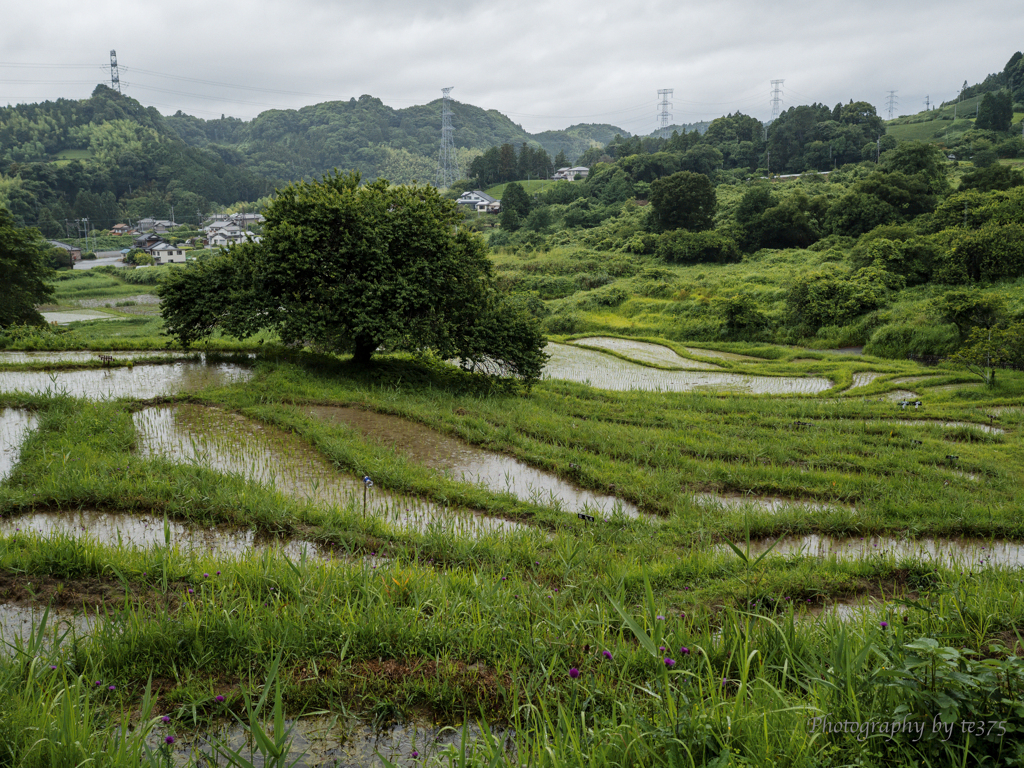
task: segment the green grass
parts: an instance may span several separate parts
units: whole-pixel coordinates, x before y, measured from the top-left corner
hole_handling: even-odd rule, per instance
[[[378,486],[517,518],[529,527],[525,533],[469,539],[440,530],[403,530],[363,516],[358,504],[315,507],[245,479],[139,454],[130,413],[139,403],[94,403],[16,393],[0,394],[0,405],[36,408],[42,417],[9,481],[0,486],[0,515],[84,508],[157,515],[202,526],[230,524],[327,543],[339,557],[296,561],[272,553],[234,560],[159,548],[139,551],[70,538],[40,539],[25,531],[0,538],[0,572],[10,583],[29,584],[43,603],[63,589],[101,594],[112,615],[94,635],[0,661],[1,729],[11,765],[50,765],[55,747],[39,748],[40,731],[75,765],[88,753],[101,765],[139,765],[139,739],[120,725],[132,715],[139,730],[183,737],[235,713],[246,719],[245,696],[257,698],[280,680],[282,713],[324,708],[369,719],[380,712],[458,723],[468,718],[514,729],[516,756],[479,744],[466,761],[431,753],[444,765],[610,766],[749,765],[839,766],[870,755],[879,765],[946,764],[1014,756],[1015,741],[952,735],[861,739],[849,732],[812,733],[810,717],[878,722],[904,716],[930,726],[940,707],[951,708],[956,721],[1000,720],[1017,729],[1024,672],[1013,655],[1024,608],[1016,571],[946,567],[882,554],[854,560],[820,560],[811,556],[748,558],[722,548],[723,543],[798,533],[1002,536],[1024,541],[1017,497],[1024,465],[1019,440],[1024,415],[1007,410],[1000,418],[1007,435],[891,424],[892,417],[980,421],[993,406],[1024,401],[1024,375],[1007,374],[995,390],[925,394],[926,412],[905,413],[876,397],[894,376],[922,372],[911,364],[818,356],[816,363],[793,363],[795,349],[733,345],[766,358],[764,363],[725,363],[730,370],[815,371],[843,381],[859,370],[887,370],[887,377],[848,397],[786,398],[597,391],[578,385],[541,381],[529,395],[492,394],[474,377],[405,357],[383,358],[366,369],[326,357],[291,355],[261,362],[251,382],[189,397],[295,434],[344,471],[373,476]],[[313,420],[301,406],[306,403],[349,404],[403,416],[594,488],[633,500],[662,521],[595,524],[425,471],[347,428]],[[857,512],[702,508],[691,504],[688,489],[764,492],[856,504]],[[846,621],[801,619],[803,608],[868,594],[892,599]],[[370,552],[388,558],[371,568]]]
[[[529,194],[539,193],[549,186],[564,182],[548,179],[541,180],[521,180],[516,182]],[[485,192],[493,197],[500,200],[507,184],[500,184],[488,188]]]
[[[90,160],[93,156],[91,149],[66,149],[59,152],[54,157],[59,160],[69,161],[76,160]]]

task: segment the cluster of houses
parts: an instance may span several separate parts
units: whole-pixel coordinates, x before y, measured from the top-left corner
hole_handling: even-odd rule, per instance
[[[455,201],[458,206],[471,206],[476,212],[489,213],[500,213],[501,205],[499,200],[479,190],[466,191]],[[573,181],[587,178],[590,169],[586,167],[567,167],[558,169],[551,178],[555,180]]]

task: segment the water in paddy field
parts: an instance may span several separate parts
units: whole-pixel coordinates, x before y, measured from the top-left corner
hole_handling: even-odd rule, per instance
[[[463,726],[445,727],[422,721],[407,722],[379,729],[367,722],[321,716],[285,720],[285,729],[292,729],[290,737],[292,747],[286,763],[300,768],[378,768],[383,758],[398,766],[428,766],[438,764],[449,765],[447,756],[451,750],[462,753]],[[146,740],[154,751],[168,750],[175,765],[185,765],[210,754],[213,749],[211,743],[216,742],[238,752],[256,768],[261,768],[269,763],[254,746],[253,741],[241,726],[235,724],[219,727],[203,733],[177,730],[173,722],[159,725]],[[475,724],[465,726],[466,753],[472,756],[488,739],[510,758],[515,758],[514,751],[505,731],[491,730],[489,737]],[[165,746],[166,735],[173,735],[175,742],[171,748]],[[266,722],[261,725],[269,735],[272,731],[272,723]]]
[[[668,371],[649,368],[595,351],[569,345],[549,343],[545,350],[551,357],[544,369],[543,378],[568,380],[597,388],[619,391],[648,391],[671,392],[704,391],[731,392],[749,394],[816,394],[831,388],[834,382],[824,377],[759,376],[713,371]]]
[[[38,637],[41,629],[43,639],[42,648],[47,651],[53,648],[55,638],[68,633],[68,637],[75,636],[80,637],[89,633],[96,624],[99,619],[95,614],[77,613],[66,609],[46,608],[37,605],[0,604],[0,655],[9,657],[15,654],[19,645],[23,646],[29,643],[34,636]]]
[[[56,372],[26,372],[0,371],[0,392],[21,391],[26,392],[60,394],[91,399],[118,398],[144,399],[226,385],[248,380],[252,374],[251,369],[231,363],[210,364],[183,361],[169,364]]]
[[[19,457],[21,445],[28,433],[37,426],[37,418],[34,413],[19,409],[8,408],[0,410],[0,483],[7,479]]]
[[[1008,542],[973,539],[900,539],[889,537],[842,538],[814,535],[784,538],[772,549],[770,556],[777,554],[784,556],[801,555],[822,558],[857,559],[878,556],[934,561],[950,567],[972,570],[996,566],[1017,568],[1024,565],[1024,544]],[[751,543],[751,553],[757,556],[772,546],[773,540],[759,540]],[[746,545],[738,544],[741,549]]]
[[[696,361],[680,356],[673,350],[666,346],[645,342],[609,337],[587,337],[572,341],[574,345],[597,347],[613,351],[635,360],[665,366],[701,370],[710,370],[721,369],[718,365]]]
[[[476,534],[520,529],[525,527],[503,519],[453,510],[415,497],[392,493],[375,486],[367,492],[362,479],[338,470],[332,463],[298,437],[218,409],[191,405],[143,409],[132,416],[140,438],[140,452],[145,456],[160,456],[180,463],[201,466],[269,487],[294,498],[323,506],[353,506],[360,510],[366,498],[366,513],[396,527],[424,530],[440,526],[458,533]]]
[[[108,351],[66,350],[68,351],[0,351],[0,364],[49,363],[72,363],[96,361],[101,361],[101,356],[112,357],[119,360],[146,358],[161,358],[172,359],[189,357],[194,358],[200,358],[200,354],[192,352],[157,350],[132,350]]]
[[[235,559],[268,549],[280,552],[292,559],[299,559],[303,556],[319,556],[321,550],[310,542],[298,540],[281,540],[257,536],[252,530],[227,526],[202,527],[169,520],[165,523],[164,518],[145,514],[112,513],[88,510],[31,513],[0,519],[0,535],[7,537],[36,536],[47,538],[85,538],[103,545],[130,548],[147,549],[164,546],[169,541],[171,547],[183,552],[197,552]]]
[[[496,493],[510,493],[525,501],[554,506],[565,511],[606,516],[621,514],[636,518],[641,514],[635,506],[611,496],[592,493],[572,485],[551,474],[534,468],[508,456],[481,449],[417,423],[402,418],[350,407],[306,406],[303,411],[322,421],[344,424],[358,431],[368,440],[394,449],[406,458],[447,474],[454,479],[481,485]]]

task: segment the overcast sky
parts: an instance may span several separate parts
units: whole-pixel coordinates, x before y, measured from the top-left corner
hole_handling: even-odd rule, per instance
[[[896,90],[896,115],[922,111],[927,96],[934,104],[954,97],[965,80],[971,85],[1000,70],[1014,52],[1024,47],[1024,16],[1018,3],[1005,0],[890,2],[854,0],[843,3],[750,0],[594,2],[378,0],[364,3],[317,0],[201,2],[197,0],[90,0],[0,1],[0,105],[88,96],[97,82],[110,83],[109,51],[116,48],[123,92],[167,115],[179,109],[206,119],[225,114],[247,120],[268,109],[289,108],[370,94],[397,108],[433,101],[449,85],[456,100],[500,111],[533,133],[582,122],[609,123],[643,135],[658,128],[658,89],[674,88],[671,124],[689,123],[740,110],[765,121],[771,114],[771,79],[783,79],[782,106],[867,100],[886,118],[889,91]]]

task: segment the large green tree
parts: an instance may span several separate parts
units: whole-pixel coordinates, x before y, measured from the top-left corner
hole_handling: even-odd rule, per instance
[[[429,187],[392,186],[382,179],[361,187],[359,174],[335,174],[314,182],[299,182],[282,190],[266,210],[263,242],[236,248],[198,264],[195,268],[172,272],[160,290],[167,329],[185,345],[204,337],[219,327],[234,336],[246,337],[265,327],[275,330],[284,343],[309,345],[327,351],[352,353],[356,361],[367,362],[377,349],[419,351],[432,350],[444,358],[459,358],[468,369],[482,365],[528,381],[538,377],[544,362],[543,341],[537,322],[496,293],[483,240],[463,227],[455,205]]]
[[[682,171],[666,177],[657,179],[651,184],[650,202],[653,208],[655,221],[661,229],[667,230],[683,228],[692,231],[699,231],[711,228],[716,205],[716,195],[709,179],[706,175],[689,171]]]
[[[36,229],[19,228],[10,212],[0,205],[0,328],[16,324],[43,324],[43,318],[34,307],[52,295],[52,289],[44,282],[52,273],[49,253],[50,249]]]

